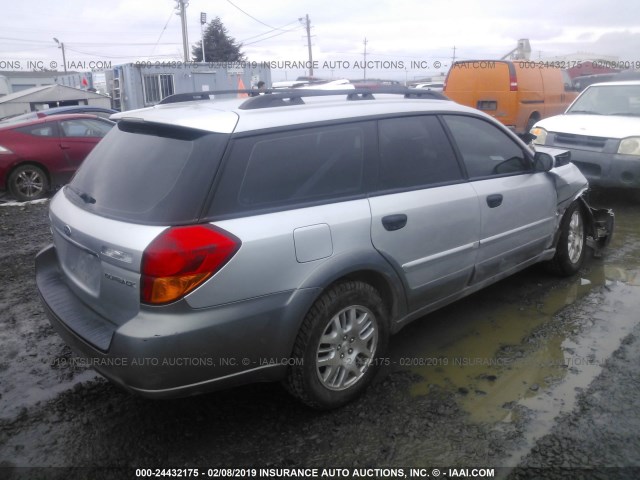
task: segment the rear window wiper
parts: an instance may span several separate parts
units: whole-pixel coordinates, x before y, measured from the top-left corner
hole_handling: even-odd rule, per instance
[[[575,114],[573,113],[582,114],[603,115],[599,112],[587,110],[572,110],[567,112],[569,114]]]
[[[72,192],[86,203],[90,204],[94,204],[96,203],[96,199],[85,192],[82,192],[73,187],[69,186],[68,185],[69,190],[73,191]]]

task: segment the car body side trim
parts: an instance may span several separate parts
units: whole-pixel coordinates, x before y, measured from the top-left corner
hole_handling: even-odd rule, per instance
[[[408,262],[402,265],[403,270],[407,271],[413,268],[432,261],[451,255],[464,251],[475,249],[479,248],[480,242],[477,241],[472,243],[466,244],[446,251],[440,252],[436,254],[425,257]]]
[[[540,225],[551,222],[555,219],[552,218],[545,218],[534,222],[502,233],[489,237],[480,240],[481,245],[487,244],[509,236],[514,234],[531,228]]]

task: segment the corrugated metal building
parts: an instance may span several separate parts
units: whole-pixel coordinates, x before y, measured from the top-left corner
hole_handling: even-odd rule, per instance
[[[257,63],[247,62],[240,64],[230,64],[228,69],[218,64],[200,63],[190,63],[186,65],[176,62],[176,66],[150,62],[146,64],[142,62],[135,64],[127,64],[114,67],[113,72],[113,84],[111,93],[113,101],[112,107],[122,111],[135,109],[155,105],[167,96],[177,93],[184,93],[245,88],[249,89],[257,85],[258,81],[264,81],[267,85],[271,85],[271,72],[269,68]]]
[[[48,85],[26,89],[0,97],[0,118],[11,116],[52,107],[74,105],[89,105],[107,108],[111,108],[111,100],[109,97],[88,91],[61,85]]]

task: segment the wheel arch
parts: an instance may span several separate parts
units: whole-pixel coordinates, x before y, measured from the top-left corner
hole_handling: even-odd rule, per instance
[[[388,312],[390,324],[389,327],[391,327],[392,319],[398,318],[399,303],[398,294],[391,285],[385,275],[378,271],[369,269],[370,270],[359,270],[351,272],[335,280],[324,288],[321,294],[330,289],[335,285],[344,281],[359,281],[371,285],[379,293]]]
[[[585,226],[587,230],[587,235],[595,239],[597,238],[596,226],[596,222],[591,208],[582,194],[581,196],[576,199],[578,203],[583,214],[583,217],[585,221]]]
[[[287,341],[288,345],[287,349],[292,352],[295,339],[306,315],[318,299],[326,292],[337,284],[347,281],[361,281],[370,285],[378,291],[381,296],[388,313],[388,326],[391,333],[396,332],[395,324],[396,319],[403,318],[407,312],[407,302],[402,283],[395,271],[376,251],[371,254],[360,254],[348,261],[342,256],[338,256],[332,261],[326,262],[309,276],[298,290],[314,290],[314,295],[307,300],[303,309],[299,310],[295,328],[295,333],[291,339]]]
[[[552,248],[557,248],[558,243],[560,236],[562,222],[566,215],[569,208],[573,203],[577,203],[583,213],[583,217],[588,234],[593,233],[594,223],[593,215],[591,214],[591,210],[584,197],[588,189],[584,188],[558,206],[558,212],[559,214],[557,224],[552,243]]]
[[[541,113],[536,110],[534,110],[528,116],[524,125],[524,131],[523,133],[525,134],[529,133],[534,124],[537,122],[542,118]]]

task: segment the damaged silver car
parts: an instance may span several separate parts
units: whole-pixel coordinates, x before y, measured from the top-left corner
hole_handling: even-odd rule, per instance
[[[54,198],[49,209],[54,242],[36,258],[36,283],[53,326],[78,353],[92,359],[96,371],[132,392],[155,399],[189,395],[251,382],[282,381],[287,389],[306,404],[323,409],[342,406],[362,393],[384,360],[389,336],[411,321],[538,262],[547,262],[555,272],[569,276],[582,268],[588,243],[599,252],[607,243],[613,227],[613,212],[590,208],[583,195],[589,185],[565,151],[541,148],[535,153],[501,124],[479,111],[456,104],[434,91],[380,88],[339,91],[292,90],[267,92],[257,97],[227,99],[211,92],[175,95],[150,108],[117,114],[118,124],[91,153],[72,180]]]

